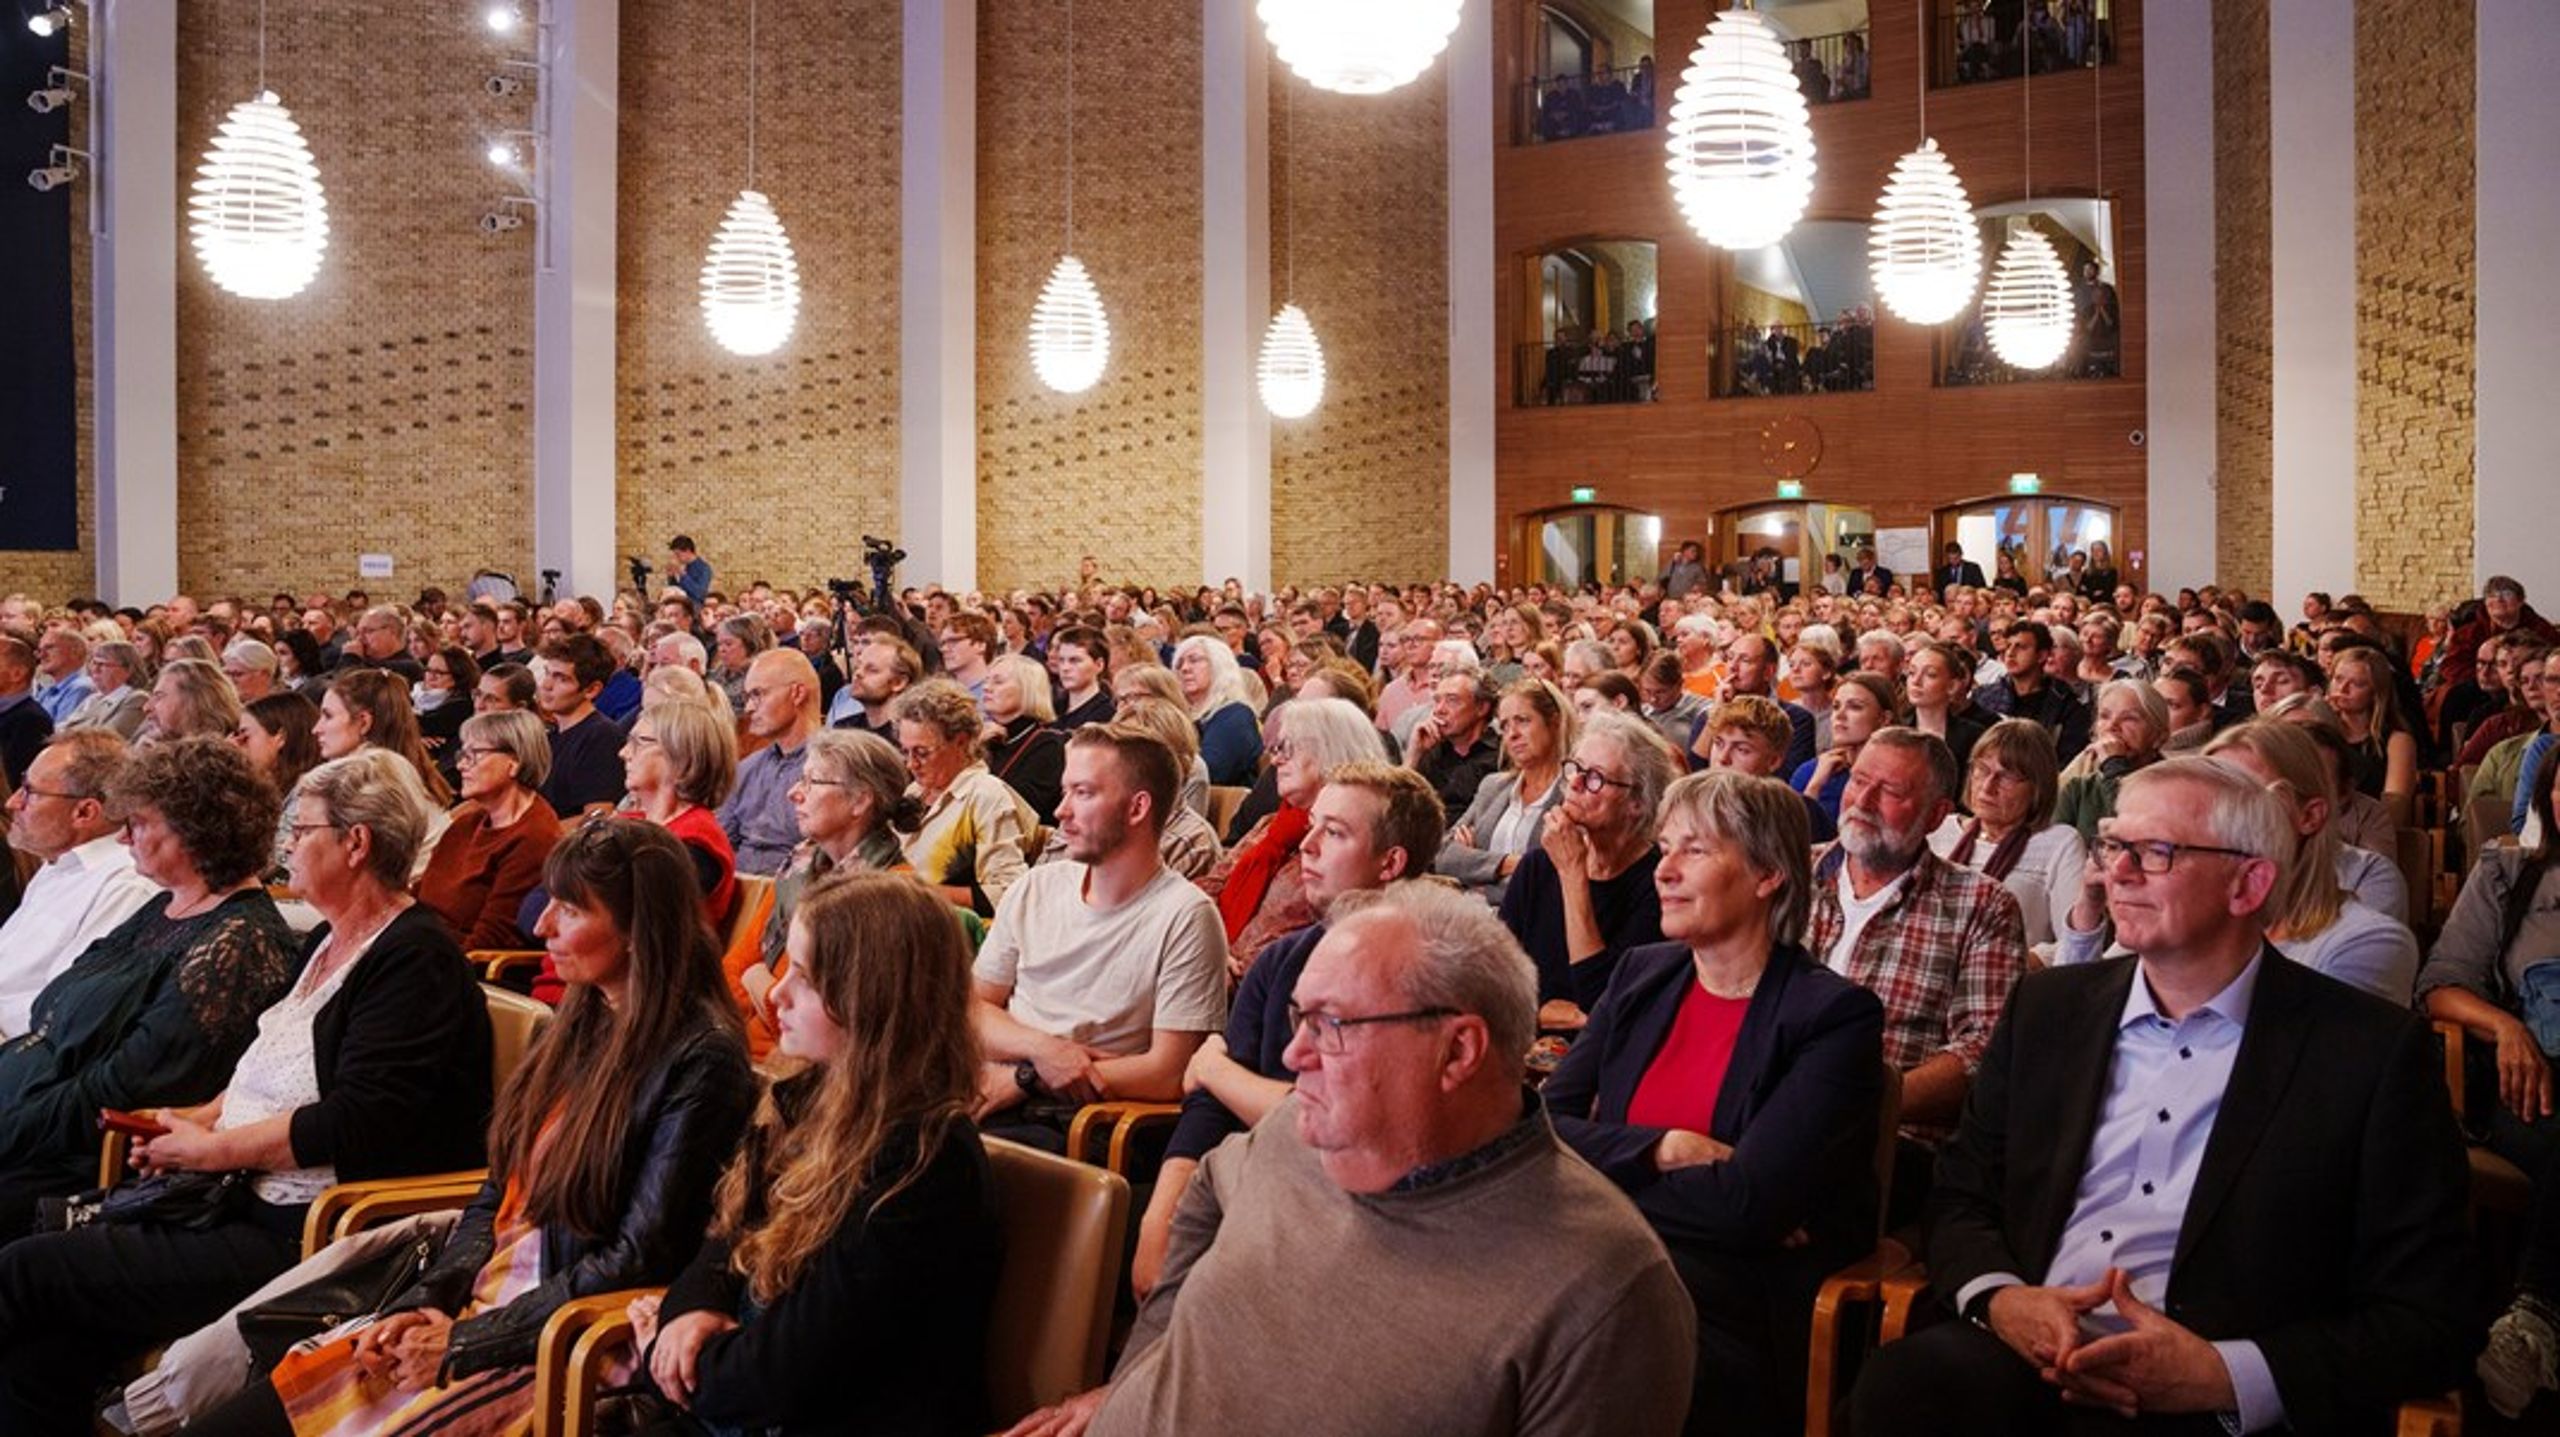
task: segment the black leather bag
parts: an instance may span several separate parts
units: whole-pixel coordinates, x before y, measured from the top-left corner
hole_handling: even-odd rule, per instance
[[[441,1234],[421,1231],[406,1242],[393,1244],[357,1263],[318,1278],[302,1287],[236,1311],[235,1323],[258,1371],[271,1370],[294,1345],[353,1319],[378,1313],[409,1287],[430,1264],[441,1246]]]
[[[39,1235],[93,1225],[154,1224],[198,1231],[210,1229],[242,1209],[252,1194],[250,1172],[217,1173],[182,1171],[148,1175],[107,1189],[94,1189],[68,1197],[39,1200],[34,1229]]]

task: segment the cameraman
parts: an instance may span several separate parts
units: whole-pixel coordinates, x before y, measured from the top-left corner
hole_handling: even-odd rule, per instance
[[[683,591],[698,611],[707,600],[713,581],[713,570],[709,562],[701,557],[690,535],[678,534],[668,541],[669,554],[666,569],[670,584]]]

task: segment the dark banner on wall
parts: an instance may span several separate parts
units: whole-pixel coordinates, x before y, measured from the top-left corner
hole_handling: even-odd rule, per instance
[[[0,0],[0,550],[71,550],[77,548],[76,375],[74,363],[69,185],[57,183],[41,192],[29,183],[29,174],[51,165],[53,146],[68,142],[70,106],[57,105],[40,113],[27,98],[54,87],[49,71],[66,60],[65,36],[38,37],[25,24],[33,0]],[[87,103],[85,87],[73,83],[78,105]],[[93,183],[84,166],[78,185]]]

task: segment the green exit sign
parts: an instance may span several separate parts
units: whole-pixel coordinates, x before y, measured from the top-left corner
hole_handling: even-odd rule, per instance
[[[1779,480],[1776,486],[1776,496],[1782,499],[1799,499],[1803,497],[1805,486],[1798,480]]]
[[[2019,473],[2011,475],[2008,484],[2009,492],[2020,495],[2033,495],[2039,493],[2041,489],[2040,475],[2032,473]]]
[[[1591,486],[1574,486],[1570,491],[1571,501],[1578,504],[1588,504],[1596,501],[1597,493],[1596,488]]]

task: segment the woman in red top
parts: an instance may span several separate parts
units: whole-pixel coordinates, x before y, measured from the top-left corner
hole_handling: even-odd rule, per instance
[[[1800,945],[1812,896],[1809,823],[1802,799],[1778,781],[1722,769],[1677,780],[1663,798],[1654,881],[1667,942],[1631,949],[1620,961],[1586,1028],[1543,1091],[1559,1136],[1630,1195],[1661,1236],[1696,1305],[1699,1352],[1689,1430],[1771,1434],[1801,1430],[1807,1334],[1812,1301],[1825,1275],[1873,1248],[1879,1199],[1872,1167],[1883,1080],[1882,1007],[1875,995],[1816,964]]]
[[[559,819],[538,791],[551,767],[548,740],[540,721],[527,712],[492,712],[467,719],[459,729],[457,757],[462,799],[419,881],[416,897],[440,915],[465,949],[518,949],[535,946],[517,922],[518,908],[540,880],[545,862],[560,833]]]

